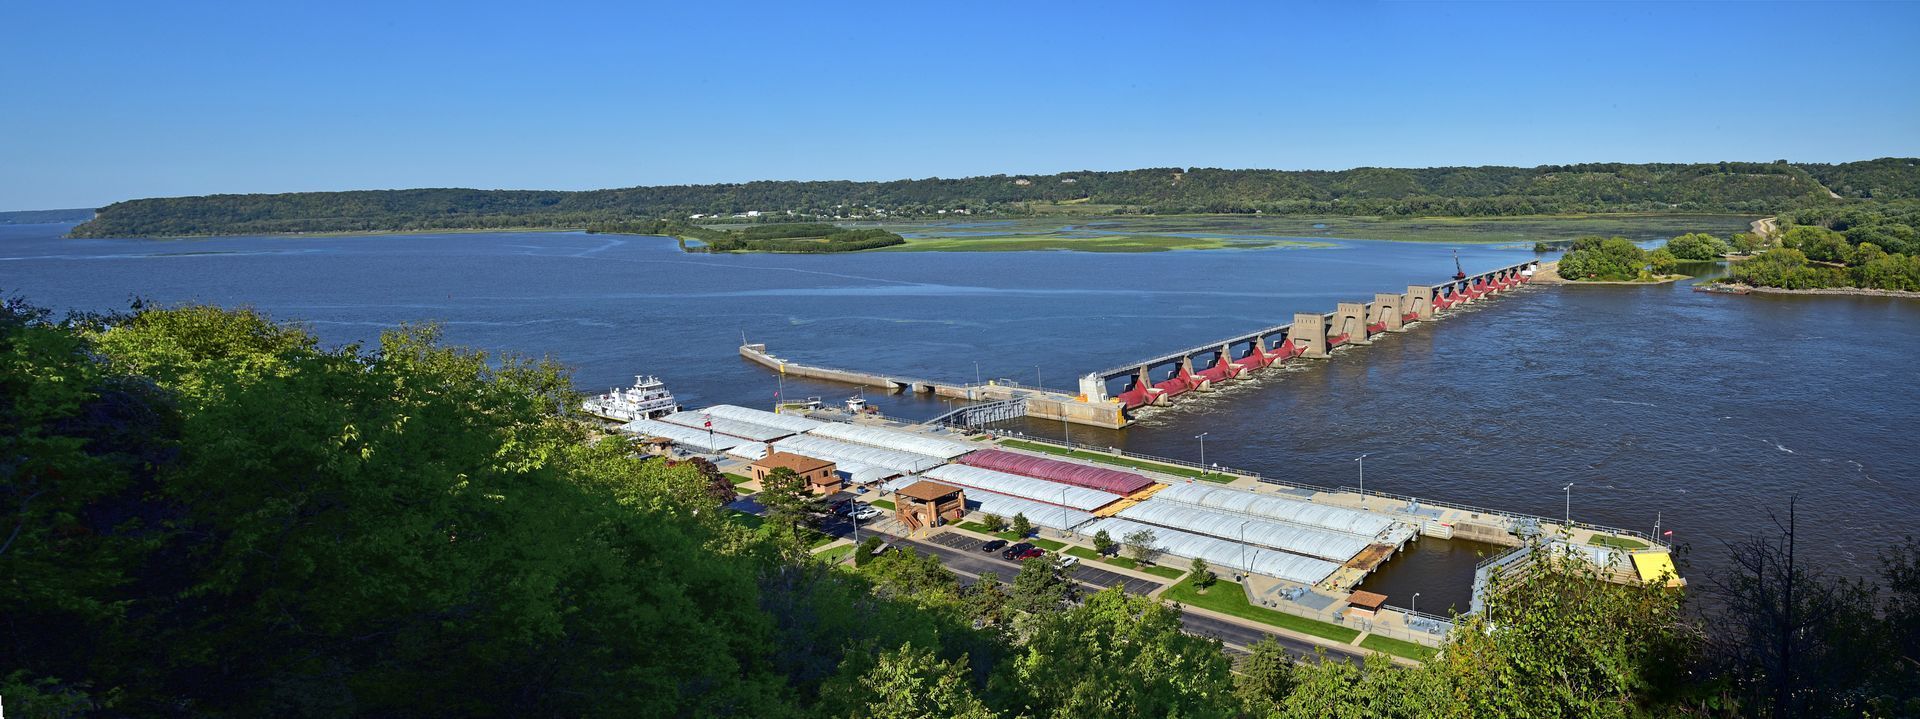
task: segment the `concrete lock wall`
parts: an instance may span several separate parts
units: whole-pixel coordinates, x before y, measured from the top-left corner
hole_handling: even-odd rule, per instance
[[[1329,356],[1326,338],[1326,320],[1323,315],[1312,313],[1296,313],[1289,332],[1289,341],[1293,341],[1297,345],[1301,342],[1306,342],[1300,356],[1308,358],[1325,358]]]
[[[1403,331],[1403,313],[1400,295],[1391,293],[1381,293],[1376,295],[1371,307],[1372,315],[1369,319],[1369,325],[1383,323],[1387,331]]]
[[[1416,313],[1419,321],[1427,321],[1431,319],[1434,313],[1433,302],[1434,297],[1433,288],[1429,286],[1409,286],[1404,296],[1408,312]]]
[[[1060,399],[1050,396],[1032,396],[1027,399],[1027,416],[1047,420],[1061,420],[1076,423],[1116,429],[1124,427],[1128,422],[1121,405],[1117,403],[1102,403],[1080,402]]]
[[[1355,302],[1338,303],[1333,319],[1333,327],[1329,334],[1335,335],[1348,334],[1348,344],[1369,344],[1366,322],[1366,309],[1363,304]]]

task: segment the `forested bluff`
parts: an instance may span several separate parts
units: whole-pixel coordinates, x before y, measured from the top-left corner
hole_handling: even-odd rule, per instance
[[[1339,171],[1152,168],[1139,170],[884,181],[770,181],[575,191],[489,190],[446,188],[228,195],[140,199],[114,203],[71,231],[73,237],[134,237],[465,229],[543,229],[662,219],[774,221],[936,217],[945,214],[1041,215],[1084,204],[1078,210],[1125,214],[1241,213],[1379,216],[1506,216],[1614,212],[1718,212],[1767,214],[1838,203],[1920,197],[1920,160],[1907,157],[1833,164],[1732,162],[1680,164],[1604,163],[1521,167],[1361,168]]]
[[[1835,578],[1796,558],[1791,498],[1749,538],[1699,550],[1727,554],[1727,566],[1685,593],[1661,584],[1612,585],[1573,558],[1548,562],[1490,589],[1486,612],[1461,618],[1436,658],[1420,666],[1294,659],[1269,640],[1235,661],[1216,640],[1182,632],[1179,608],[1115,590],[1086,595],[1048,559],[1028,560],[1014,576],[964,584],[933,557],[900,550],[833,567],[808,554],[799,489],[756,527],[723,508],[736,490],[712,465],[656,459],[565,411],[579,400],[558,365],[445,347],[432,327],[398,327],[373,344],[325,348],[309,332],[247,312],[186,305],[60,319],[16,297],[0,308],[0,684],[9,717],[497,716],[784,717],[904,719],[1346,717],[1847,717],[1920,715],[1920,544],[1890,544],[1874,581]]]

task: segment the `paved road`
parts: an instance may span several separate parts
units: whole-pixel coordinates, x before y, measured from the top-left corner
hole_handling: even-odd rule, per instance
[[[1001,559],[997,553],[989,554],[978,550],[985,540],[950,532],[936,534],[928,540],[909,539],[866,528],[863,522],[862,537],[870,533],[881,536],[896,546],[910,546],[919,551],[939,557],[943,564],[957,573],[966,585],[985,572],[995,572],[1002,582],[1011,582],[1020,569],[1018,564]],[[1296,657],[1311,658],[1323,646],[1212,617],[1183,611],[1182,623],[1188,633],[1218,639],[1227,644],[1229,652],[1248,647],[1270,635]],[[1144,595],[1160,588],[1163,583],[1088,566],[1083,563],[1070,570],[1069,577],[1098,589],[1118,585],[1128,593]],[[852,533],[852,521],[836,515],[827,519],[821,529],[832,536],[847,537]],[[1357,651],[1325,648],[1327,659],[1355,662],[1363,655]]]
[[[1004,581],[1009,581],[1020,571],[1017,564],[1000,559],[998,555],[977,551],[982,541],[950,533],[943,533],[925,541],[889,536],[889,541],[896,546],[909,546],[919,551],[937,556],[949,568],[960,574],[963,582],[970,584],[973,578],[986,571],[993,571]],[[1188,633],[1218,639],[1234,648],[1248,647],[1271,635],[1295,657],[1312,658],[1323,646],[1212,617],[1183,611],[1182,623]],[[1142,594],[1160,588],[1161,583],[1081,565],[1076,567],[1070,575],[1074,580],[1099,588],[1120,584],[1129,593]],[[1359,661],[1361,655],[1355,651],[1326,648],[1327,659],[1343,661]],[[959,549],[947,543],[966,546],[963,541],[943,540],[944,536],[971,541],[971,549]]]

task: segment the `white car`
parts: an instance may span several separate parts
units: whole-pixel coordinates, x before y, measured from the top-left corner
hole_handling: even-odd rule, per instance
[[[1060,555],[1058,565],[1063,569],[1071,568],[1080,562],[1080,558],[1070,555]]]
[[[861,505],[850,514],[856,520],[867,520],[881,515],[883,511],[870,505]]]

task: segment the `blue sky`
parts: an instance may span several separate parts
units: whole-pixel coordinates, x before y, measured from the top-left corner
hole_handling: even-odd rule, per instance
[[[443,186],[568,189],[772,179],[887,179],[1168,166],[1311,168],[1555,163],[1583,161],[1850,160],[1920,154],[1920,3],[1244,3],[694,3],[115,2],[19,0],[0,7],[0,210],[95,206],[127,198],[194,194]]]

